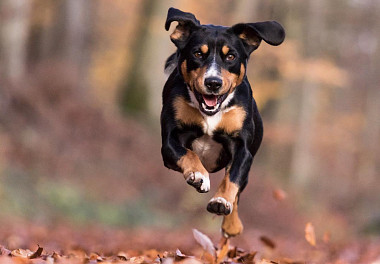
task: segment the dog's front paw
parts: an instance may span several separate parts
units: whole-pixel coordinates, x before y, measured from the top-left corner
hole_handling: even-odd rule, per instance
[[[207,210],[211,213],[214,213],[218,215],[227,215],[231,214],[233,209],[233,205],[224,198],[222,197],[213,197],[209,202],[207,206]]]
[[[189,172],[185,177],[188,184],[194,187],[197,191],[201,193],[205,193],[209,191],[210,189],[210,180],[208,176],[209,175],[203,175],[202,173],[198,172]]]

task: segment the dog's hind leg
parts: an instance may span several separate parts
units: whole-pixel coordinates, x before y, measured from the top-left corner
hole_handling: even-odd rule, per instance
[[[222,227],[223,233],[227,236],[235,236],[242,232],[243,227],[238,215],[238,200],[239,195],[243,190],[247,184],[248,180],[248,175],[253,158],[249,150],[245,146],[244,142],[238,141],[235,146],[235,151],[232,162],[226,168],[226,174],[217,191],[213,198],[209,201],[207,208],[208,211],[219,215],[225,215]]]
[[[214,196],[210,201],[207,207],[207,211],[220,215],[224,215],[222,226],[222,232],[225,237],[235,236],[241,233],[243,229],[243,226],[240,219],[238,215],[239,186],[236,184],[231,182],[229,174],[226,174],[225,178],[224,178],[219,187],[217,192]]]
[[[222,232],[225,237],[235,236],[240,234],[243,230],[243,225],[239,217],[238,212],[238,203],[239,195],[237,195],[234,202],[233,206],[233,210],[231,214],[224,216],[222,226]]]

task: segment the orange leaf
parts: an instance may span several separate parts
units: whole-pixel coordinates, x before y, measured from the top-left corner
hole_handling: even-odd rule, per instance
[[[276,201],[281,201],[287,198],[287,194],[284,190],[277,188],[279,189],[276,189],[273,191],[273,195],[274,199],[278,200]]]
[[[310,222],[306,224],[305,229],[305,238],[311,246],[316,246],[316,239],[315,234],[314,227],[311,222]]]

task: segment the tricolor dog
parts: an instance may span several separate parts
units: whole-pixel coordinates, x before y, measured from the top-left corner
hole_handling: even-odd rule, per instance
[[[230,27],[211,25],[201,25],[193,14],[170,7],[164,29],[169,30],[171,23],[175,21],[179,23],[170,36],[171,40],[177,47],[177,52],[168,58],[165,68],[172,70],[163,90],[163,106],[161,115],[162,153],[164,165],[168,168],[182,173],[187,183],[191,185],[199,192],[204,193],[210,190],[209,174],[225,168],[225,176],[212,199],[208,203],[207,210],[212,213],[224,216],[222,227],[223,234],[227,237],[237,235],[242,232],[243,226],[238,215],[238,205],[239,195],[247,185],[249,171],[254,157],[261,144],[263,133],[262,121],[246,75],[247,64],[250,54],[259,47],[262,40],[271,45],[277,46],[283,42],[285,35],[283,27],[274,21],[251,23],[240,23]]]

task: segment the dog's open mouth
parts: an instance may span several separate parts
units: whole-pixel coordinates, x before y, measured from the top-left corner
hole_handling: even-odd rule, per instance
[[[199,103],[201,111],[208,115],[212,115],[216,113],[220,110],[221,105],[226,98],[228,94],[228,93],[221,95],[207,94],[203,94],[199,93],[196,89],[194,89],[194,93]]]

